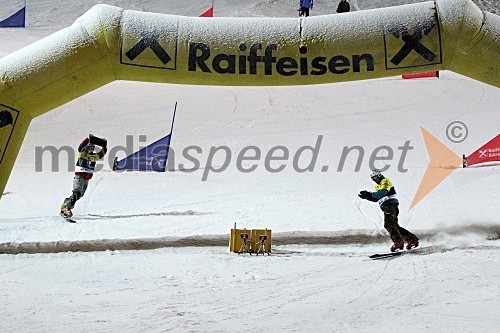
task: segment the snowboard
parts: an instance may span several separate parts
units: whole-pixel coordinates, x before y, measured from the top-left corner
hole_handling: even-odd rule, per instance
[[[67,222],[72,223],[76,223],[76,219],[75,221],[73,218],[65,216],[64,214],[60,213],[60,216]]]
[[[414,252],[419,252],[421,249],[420,245],[419,247],[413,248],[409,250],[405,250],[396,252],[391,252],[376,254],[370,255],[369,258],[373,260],[385,259],[389,259],[395,257],[402,256],[402,255]]]
[[[377,254],[370,255],[369,258],[373,260],[384,259],[386,259],[403,255],[406,252],[402,251],[400,252],[393,252]]]
[[[89,134],[89,144],[93,144],[102,147],[107,147],[107,141],[106,139],[97,137],[91,134]]]

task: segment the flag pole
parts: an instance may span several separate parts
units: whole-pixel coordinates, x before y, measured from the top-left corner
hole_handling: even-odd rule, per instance
[[[172,120],[170,134],[168,135],[171,135],[173,131],[174,122],[176,113],[177,103],[178,102],[175,102],[174,111],[173,118]]]
[[[175,103],[173,116],[172,120],[171,129],[169,134],[170,138],[169,143],[167,147],[166,154],[167,158],[165,162],[165,170],[163,171],[164,173],[167,169],[168,165],[168,158],[170,147],[170,142],[173,131],[173,129],[175,118],[177,106],[177,100]]]

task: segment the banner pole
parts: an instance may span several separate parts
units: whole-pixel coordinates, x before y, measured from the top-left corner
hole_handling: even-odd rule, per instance
[[[172,120],[170,134],[168,135],[171,135],[173,131],[174,122],[176,113],[177,103],[178,102],[175,102],[174,111]]]

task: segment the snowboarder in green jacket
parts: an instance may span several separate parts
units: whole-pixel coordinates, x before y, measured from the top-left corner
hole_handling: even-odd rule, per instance
[[[384,177],[379,170],[375,169],[370,174],[371,179],[377,184],[375,187],[375,192],[371,192],[364,190],[357,195],[362,199],[363,199],[378,203],[381,209],[384,213],[384,227],[389,233],[391,238],[394,243],[389,250],[392,252],[404,249],[404,243],[406,240],[407,244],[406,249],[408,250],[419,246],[419,238],[412,233],[398,225],[398,217],[399,211],[398,207],[399,203],[394,185],[392,183],[388,178]]]

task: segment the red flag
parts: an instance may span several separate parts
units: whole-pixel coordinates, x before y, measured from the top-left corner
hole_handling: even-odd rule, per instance
[[[500,135],[498,135],[480,148],[467,157],[467,165],[472,165],[480,163],[496,161],[500,161]]]
[[[202,14],[201,13],[200,17],[213,17],[213,12],[214,8],[213,3],[212,1],[212,7]]]
[[[439,71],[427,71],[429,72],[413,73],[407,74],[403,74],[402,77],[404,79],[426,78],[433,77],[439,77]]]

